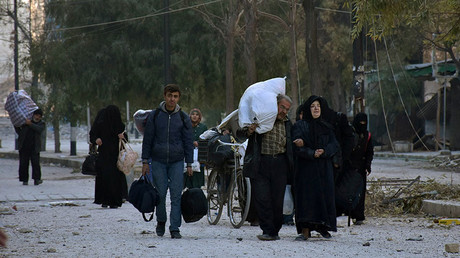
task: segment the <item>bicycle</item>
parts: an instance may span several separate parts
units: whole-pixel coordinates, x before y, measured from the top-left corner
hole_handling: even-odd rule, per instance
[[[211,172],[208,178],[207,191],[208,208],[207,217],[209,224],[216,225],[219,221],[223,212],[223,206],[227,204],[227,212],[230,219],[230,222],[234,228],[238,228],[243,225],[248,215],[251,197],[251,187],[249,179],[244,177],[240,160],[242,156],[239,151],[243,144],[235,143],[228,143],[218,140],[219,144],[219,147],[226,146],[231,146],[234,154],[233,160],[229,160],[226,164],[220,167],[214,167]]]

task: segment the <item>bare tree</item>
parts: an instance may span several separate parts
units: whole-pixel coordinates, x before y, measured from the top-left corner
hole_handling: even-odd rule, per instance
[[[244,55],[244,57],[246,68],[246,82],[248,86],[256,82],[257,80],[255,50],[256,52],[256,48],[257,20],[257,10],[258,0],[244,0],[244,6],[245,28]]]
[[[225,75],[226,101],[226,108],[225,110],[227,114],[231,113],[234,109],[234,82],[233,78],[234,56],[235,38],[241,31],[238,24],[243,13],[241,0],[228,0],[221,4],[220,13],[214,12],[210,10],[205,6],[200,8],[196,8],[195,10],[200,13],[206,22],[213,28],[218,31],[222,38],[226,47]]]
[[[291,85],[291,95],[293,102],[292,109],[296,110],[299,104],[299,86],[297,78],[298,78],[297,48],[297,32],[296,25],[297,9],[297,5],[296,0],[289,0],[289,5],[290,5],[287,22],[280,17],[275,15],[260,11],[257,12],[261,17],[265,17],[270,19],[282,25],[284,29],[288,32],[289,40],[289,73]],[[296,115],[293,113],[294,117]]]

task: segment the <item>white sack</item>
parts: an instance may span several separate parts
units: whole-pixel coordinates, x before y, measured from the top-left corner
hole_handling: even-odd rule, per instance
[[[239,126],[242,127],[248,126],[253,123],[258,123],[259,127],[256,128],[256,132],[261,134],[270,131],[273,127],[278,111],[276,98],[278,94],[285,94],[285,78],[274,78],[261,82],[255,83],[247,88],[240,100],[238,111]]]

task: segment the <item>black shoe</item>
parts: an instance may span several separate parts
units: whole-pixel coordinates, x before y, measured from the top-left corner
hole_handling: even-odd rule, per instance
[[[112,205],[108,206],[112,209],[117,209],[119,206]]]
[[[34,180],[34,185],[38,185],[43,183],[43,180]]]
[[[303,234],[299,234],[295,239],[295,241],[306,241],[307,239]]]
[[[175,239],[179,239],[182,238],[182,237],[179,231],[171,231],[170,234],[171,234],[171,238]]]
[[[165,233],[165,222],[157,222],[156,231],[157,236],[163,236]]]
[[[330,233],[326,230],[319,230],[321,231],[317,231],[321,234],[322,237],[326,238],[330,238],[332,237]]]
[[[253,227],[258,226],[260,225],[258,220],[250,222],[250,226],[255,226]]]
[[[101,207],[104,208],[108,208],[108,205],[104,204],[102,204]]]
[[[23,181],[23,185],[28,185],[28,181]]]
[[[257,237],[259,240],[266,241],[272,241],[277,240],[280,238],[277,236],[271,236],[267,234],[263,234],[261,235],[257,235]]]
[[[364,223],[364,221],[362,220],[357,220],[352,224],[357,225],[363,225]]]

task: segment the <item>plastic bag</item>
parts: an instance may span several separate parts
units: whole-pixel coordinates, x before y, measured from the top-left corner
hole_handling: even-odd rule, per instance
[[[19,127],[26,123],[26,119],[32,120],[33,112],[38,109],[38,107],[28,94],[24,90],[20,90],[9,94],[5,103],[5,109],[8,113],[10,117],[11,121],[15,127]]]
[[[240,100],[238,111],[238,123],[241,128],[249,125],[253,123],[257,123],[260,125],[256,128],[256,132],[260,134],[270,131],[273,127],[278,111],[277,102],[276,98],[278,94],[285,94],[285,78],[274,78],[266,81],[256,83],[247,88]]]
[[[133,116],[135,125],[138,132],[143,135],[144,133],[145,127],[147,120],[148,116],[152,110],[144,110],[140,109],[135,112]]]
[[[283,215],[291,215],[294,211],[294,207],[293,198],[291,190],[291,185],[286,185],[285,193],[284,197],[283,208]]]
[[[133,150],[127,142],[123,139],[119,139],[119,154],[117,162],[117,168],[125,174],[127,175],[130,174],[131,170],[136,162],[139,156],[137,152]]]

